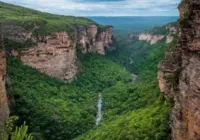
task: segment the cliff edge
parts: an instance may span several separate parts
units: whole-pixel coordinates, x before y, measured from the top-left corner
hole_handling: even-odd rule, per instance
[[[5,52],[1,43],[0,41],[0,130],[3,129],[5,121],[8,119],[9,113],[8,103],[6,91],[5,80],[6,82],[6,59]]]
[[[78,61],[77,57],[78,53],[86,54],[87,53],[98,53],[105,56],[106,51],[115,49],[113,38],[112,30],[113,26],[104,26],[96,24],[95,22],[87,18],[67,16],[55,15],[34,10],[1,2],[0,3],[0,10],[2,18],[0,20],[2,24],[2,31],[4,38],[4,42],[7,53],[14,56],[19,57],[23,63],[37,69],[41,72],[45,73],[50,76],[63,80],[72,81],[76,76],[79,70],[78,65]]]
[[[199,92],[200,86],[199,82],[200,78],[200,72],[199,74],[200,64],[200,54],[199,56],[200,48],[200,1],[196,0],[183,0],[179,6],[180,16],[179,24],[180,28],[179,39],[179,43],[175,50],[166,53],[165,59],[158,66],[159,70],[158,75],[159,84],[161,91],[170,96],[174,99],[174,106],[171,117],[172,121],[171,128],[172,126],[172,138],[175,140],[200,140],[200,108],[199,110],[200,103],[200,96]]]
[[[26,46],[23,48],[12,48],[8,49],[11,55],[19,57],[23,63],[37,69],[42,72],[46,73],[50,76],[58,78],[58,79],[71,81],[75,78],[79,70],[78,66],[78,62],[77,53],[83,53],[81,54],[92,53],[98,53],[105,56],[106,50],[111,50],[116,48],[112,46],[113,44],[112,26],[105,27],[102,29],[96,24],[92,23],[87,25],[78,25],[73,31],[69,32],[61,31],[53,32],[47,35],[43,36],[35,36],[33,32],[27,30],[22,27],[10,24],[5,23],[3,26],[4,39],[7,39],[8,45],[9,47],[10,42],[14,42],[22,44],[26,42],[31,42],[31,46]]]

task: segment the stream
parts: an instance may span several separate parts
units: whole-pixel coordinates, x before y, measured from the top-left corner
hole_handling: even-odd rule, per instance
[[[100,125],[99,124],[102,118],[102,95],[100,94],[99,93],[97,105],[97,110],[98,108],[97,112],[96,125]]]
[[[132,73],[131,75],[132,81],[133,82],[135,82],[136,81],[138,76]]]
[[[99,94],[98,96],[97,109],[96,124],[96,126],[98,126],[102,118],[102,94]],[[135,82],[137,78],[137,75],[136,75],[132,73],[131,76],[132,82]],[[130,63],[134,63],[133,62],[132,58]],[[125,70],[126,70],[125,66],[124,69]]]
[[[130,56],[130,64],[133,64],[134,62],[132,58]]]

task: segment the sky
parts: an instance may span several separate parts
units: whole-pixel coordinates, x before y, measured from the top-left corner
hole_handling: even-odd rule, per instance
[[[178,16],[178,12],[177,7],[181,0],[0,0],[1,1],[30,8],[45,12],[47,12],[55,14],[65,15],[82,16]]]

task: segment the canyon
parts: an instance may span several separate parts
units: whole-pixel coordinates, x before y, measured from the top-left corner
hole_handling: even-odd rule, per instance
[[[45,14],[40,12],[32,11],[29,9],[24,8],[8,5],[5,3],[0,2],[0,12],[2,8],[9,11],[2,15],[9,19],[5,21],[1,19],[0,22],[0,38],[1,36],[0,45],[0,129],[4,129],[6,120],[8,120],[10,112],[14,112],[15,105],[10,102],[13,102],[9,98],[8,92],[14,97],[15,93],[12,88],[12,83],[10,82],[9,88],[6,84],[10,79],[10,75],[7,71],[8,67],[7,66],[6,57],[15,58],[21,61],[25,65],[35,69],[42,73],[44,73],[49,76],[67,83],[69,83],[76,79],[82,66],[80,60],[79,56],[83,56],[92,53],[101,55],[105,55],[108,51],[112,51],[116,49],[115,42],[113,38],[113,26],[104,26],[96,24],[95,22],[85,18],[67,17],[51,15],[52,14]],[[21,20],[23,16],[21,10],[17,11],[17,9],[25,10],[25,13],[30,12],[30,14],[36,15],[44,18],[45,22],[41,24],[37,23],[33,17],[33,25],[30,20],[26,25],[30,25],[29,27],[25,26],[24,21],[19,20],[16,22],[11,19],[5,14],[9,13],[12,7],[14,12],[16,9],[15,16],[20,16]],[[47,15],[50,19],[54,19],[56,16],[56,21],[57,22],[48,21]],[[59,29],[56,24],[62,23],[62,19],[65,25],[59,25]],[[61,18],[59,22],[57,18]],[[49,29],[49,27],[53,26],[53,28]],[[13,13],[10,15],[13,16]]]
[[[80,25],[74,31],[70,33],[64,32],[55,32],[50,35],[46,36],[34,36],[32,32],[27,30],[22,27],[10,24],[1,24],[1,36],[5,39],[18,43],[23,44],[24,42],[31,41],[33,45],[29,47],[22,48],[8,49],[4,49],[2,43],[0,50],[0,112],[0,129],[4,128],[5,123],[9,116],[8,97],[6,90],[6,54],[12,56],[19,58],[24,64],[33,67],[41,72],[58,79],[65,80],[69,82],[73,81],[76,77],[78,73],[79,69],[78,55],[80,52],[83,56],[87,53],[97,53],[101,55],[105,55],[106,51],[111,50],[115,50],[113,39],[112,28],[114,27],[109,26],[102,29],[96,24]]]
[[[5,23],[1,24],[0,34],[2,38],[0,45],[0,129],[4,127],[5,123],[9,116],[9,103],[6,88],[6,83],[9,78],[15,90],[11,90],[16,97],[16,104],[20,108],[18,113],[22,119],[27,119],[36,137],[48,139],[73,139],[83,134],[83,138],[94,139],[95,135],[99,138],[104,138],[135,139],[146,139],[150,138],[161,139],[169,135],[168,124],[170,124],[172,135],[173,140],[200,140],[200,82],[200,15],[200,2],[196,0],[183,0],[179,6],[180,17],[178,30],[173,24],[168,24],[162,27],[157,27],[149,31],[129,34],[127,44],[117,49],[113,35],[113,26],[102,26],[95,23],[81,24],[73,24],[73,31],[58,30],[44,35],[35,34],[35,30],[41,26],[33,24],[31,30],[17,24]],[[133,70],[129,71],[125,68],[125,63],[120,65],[114,60],[126,61]],[[109,51],[114,51],[119,57],[113,59],[108,56],[103,57]],[[167,98],[170,98],[173,105],[171,113],[168,104]],[[172,46],[176,39],[178,33],[178,45]],[[136,74],[132,74],[131,72],[137,70],[134,66],[140,67]],[[18,48],[11,46],[12,41],[15,45],[20,44]],[[132,44],[128,44],[129,38],[134,40]],[[158,64],[164,53],[166,57]],[[170,122],[166,116],[170,113]],[[4,48],[5,41],[7,41],[7,48]],[[6,56],[7,56],[10,62],[6,63]],[[17,61],[12,57],[19,58],[20,62]],[[165,46],[170,48],[166,53]],[[80,72],[83,77],[78,77]],[[21,64],[19,68],[15,65]],[[27,42],[32,43],[27,46]],[[127,51],[123,48],[127,46]],[[84,60],[80,59],[85,56]],[[132,51],[136,51],[139,55]],[[54,125],[50,125],[52,121]],[[119,133],[119,137],[115,135]],[[40,73],[45,73],[45,76]],[[53,76],[56,80],[52,79]]]

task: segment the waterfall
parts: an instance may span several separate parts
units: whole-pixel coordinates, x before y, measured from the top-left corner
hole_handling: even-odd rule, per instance
[[[137,75],[136,75],[132,73],[131,78],[132,76],[132,82],[135,82],[137,79]]]
[[[96,125],[100,125],[99,124],[102,118],[102,98],[101,94],[99,94],[98,99],[97,106],[97,110],[98,108],[97,112]]]
[[[130,64],[133,64],[134,62],[132,58],[130,56]]]

